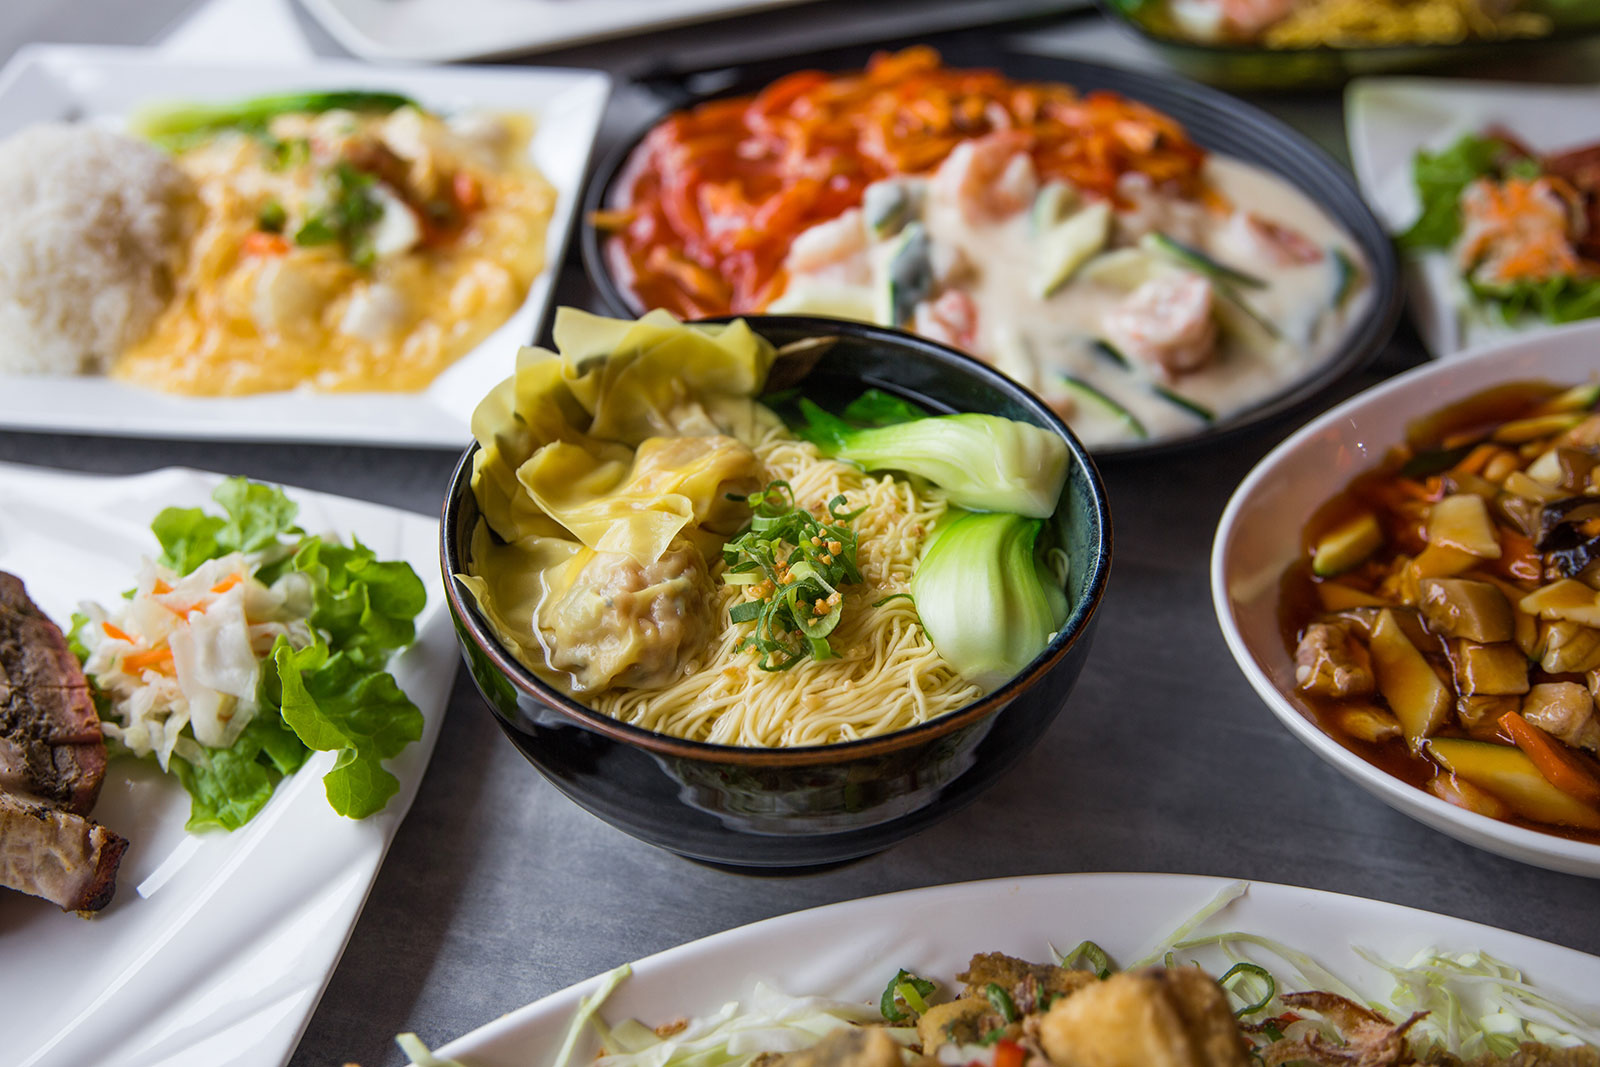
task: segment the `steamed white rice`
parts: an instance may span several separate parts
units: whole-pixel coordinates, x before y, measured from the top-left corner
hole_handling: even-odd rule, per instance
[[[149,144],[86,125],[38,125],[0,141],[0,365],[0,373],[59,374],[104,372],[123,349],[145,336],[170,298],[182,260],[194,191],[192,182],[166,154]]]

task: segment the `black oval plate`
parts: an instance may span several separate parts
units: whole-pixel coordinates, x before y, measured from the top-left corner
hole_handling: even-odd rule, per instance
[[[946,64],[958,67],[991,67],[1017,79],[1064,82],[1084,92],[1107,89],[1150,105],[1182,122],[1196,143],[1215,153],[1240,159],[1284,178],[1322,208],[1357,244],[1370,267],[1373,299],[1334,352],[1302,378],[1251,407],[1192,434],[1171,436],[1152,441],[1097,446],[1096,456],[1148,456],[1180,450],[1231,435],[1303,404],[1376,356],[1395,328],[1404,301],[1395,254],[1389,236],[1364,202],[1352,175],[1313,143],[1281,121],[1229,95],[1177,78],[1005,48],[984,40],[957,40],[938,42]],[[784,74],[800,69],[859,70],[878,48],[853,47],[697,73],[673,81],[645,83],[664,98],[663,112],[625,141],[600,164],[585,190],[579,241],[587,274],[611,314],[633,317],[648,311],[621,289],[606,260],[605,237],[588,221],[594,212],[620,204],[617,182],[639,142],[667,113],[712,99],[754,92]]]

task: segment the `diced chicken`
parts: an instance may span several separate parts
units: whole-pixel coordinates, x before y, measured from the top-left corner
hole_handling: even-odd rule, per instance
[[[341,333],[358,338],[371,344],[379,344],[391,338],[405,326],[408,319],[409,306],[404,296],[392,286],[379,282],[356,288],[338,325]]]
[[[1333,697],[1351,697],[1371,694],[1376,688],[1369,652],[1342,625],[1331,623],[1312,623],[1296,648],[1296,685],[1303,690]]]
[[[1569,620],[1558,619],[1554,621],[1540,621],[1539,628],[1540,666],[1549,673],[1580,673],[1600,667],[1600,630]]]
[[[1048,994],[1069,994],[1097,980],[1091,973],[1049,964],[1036,964],[1000,953],[985,953],[973,956],[966,971],[958,974],[957,979],[965,983],[965,996],[981,999],[988,984],[996,984],[1011,994],[1022,1008],[1022,1002],[1030,999],[1026,994],[1030,988]]]
[[[665,684],[701,649],[711,629],[714,591],[703,556],[690,544],[682,539],[674,541],[658,560],[644,566],[622,553],[599,552],[592,555],[561,594],[540,612],[540,626],[553,668],[571,673],[574,689],[583,693],[615,686],[635,687]]]
[[[1346,733],[1371,743],[1377,743],[1401,737],[1403,733],[1402,726],[1396,717],[1379,707],[1364,704],[1340,709],[1338,713],[1339,726]]]
[[[1055,1067],[1245,1067],[1249,1063],[1244,1042],[1223,990],[1197,966],[1121,973],[1091,985],[1053,1005],[1039,1025],[1040,1042]]]
[[[918,1033],[925,1055],[931,1057],[942,1044],[974,1044],[982,1038],[986,1030],[985,1019],[993,1010],[986,1000],[969,996],[931,1007],[918,1020]]]
[[[1495,738],[1499,733],[1499,720],[1506,712],[1519,710],[1522,705],[1522,698],[1516,695],[1480,695],[1464,694],[1457,698],[1456,713],[1459,723],[1474,737],[1486,740]]]
[[[1509,642],[1514,634],[1514,620],[1510,602],[1499,588],[1487,582],[1455,578],[1429,578],[1419,582],[1420,609],[1429,629],[1438,635],[1481,643]]]
[[[1600,724],[1597,720],[1595,700],[1583,685],[1569,682],[1555,682],[1533,686],[1524,698],[1521,710],[1524,718],[1567,744],[1600,752]]]

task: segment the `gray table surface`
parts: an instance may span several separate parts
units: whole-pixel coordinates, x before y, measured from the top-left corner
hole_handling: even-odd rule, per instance
[[[435,1046],[544,994],[626,961],[751,921],[858,896],[971,879],[1076,871],[1189,872],[1289,883],[1386,900],[1499,926],[1600,954],[1600,885],[1526,866],[1456,842],[1389,809],[1336,774],[1275,723],[1232,662],[1213,617],[1207,562],[1214,526],[1234,485],[1306,413],[1209,448],[1161,460],[1104,464],[1116,529],[1114,569],[1092,657],[1064,712],[1037,749],[974,806],[891,851],[835,870],[781,878],[755,878],[691,864],[617,832],[563,799],[503,740],[465,674],[459,675],[432,763],[292,1064],[400,1064],[391,1035],[413,1029]],[[0,433],[0,459],[115,474],[181,464],[277,480],[436,514],[455,455],[445,452],[243,444],[210,444]],[[982,6],[970,2],[823,3],[653,37],[571,49],[544,60],[631,73],[665,56],[689,59],[803,48],[882,28],[924,29]],[[157,40],[195,5],[188,0],[9,0],[0,6],[0,57],[29,41],[143,43]],[[1041,35],[1047,47],[1144,64],[1153,59],[1122,35],[1085,16]],[[1256,99],[1344,156],[1337,93]],[[1372,368],[1326,397],[1324,406],[1420,360],[1417,342],[1405,327]],[[1600,69],[1592,47],[1499,75],[1582,80]],[[601,149],[645,113],[648,101],[623,89],[609,110]],[[564,303],[593,302],[575,257],[568,257],[557,290]],[[319,54],[341,51],[299,11],[301,26]],[[991,4],[982,13],[1025,10],[1028,4]]]

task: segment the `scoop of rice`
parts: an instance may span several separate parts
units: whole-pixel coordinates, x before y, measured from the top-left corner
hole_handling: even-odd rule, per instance
[[[122,350],[145,335],[170,298],[183,257],[194,184],[165,153],[148,144],[85,125],[39,125],[0,141],[0,322],[0,373],[102,373]]]

